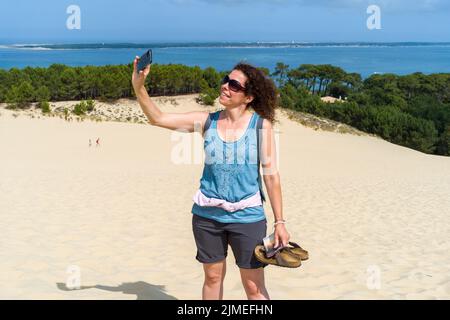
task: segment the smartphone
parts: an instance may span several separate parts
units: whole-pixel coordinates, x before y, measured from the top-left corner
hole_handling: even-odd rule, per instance
[[[263,242],[266,253],[266,257],[270,258],[272,257],[278,252],[285,247],[280,243],[278,247],[275,248],[275,237],[273,232],[271,235],[267,236],[263,239]]]
[[[137,73],[138,73],[143,70],[149,65],[152,63],[152,51],[153,50],[149,49],[139,58],[137,65]]]

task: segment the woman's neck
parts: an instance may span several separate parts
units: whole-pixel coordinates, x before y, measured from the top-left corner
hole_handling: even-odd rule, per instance
[[[247,112],[247,108],[245,106],[243,107],[238,107],[230,109],[225,109],[224,116],[225,119],[229,122],[233,124],[239,122],[244,117]]]

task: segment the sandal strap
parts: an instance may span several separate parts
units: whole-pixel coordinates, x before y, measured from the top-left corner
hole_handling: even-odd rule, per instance
[[[284,250],[288,252],[289,254],[294,256],[295,257],[298,255],[291,250],[293,249],[289,247],[285,247]]]
[[[282,252],[280,251],[276,253],[275,258],[279,266],[288,266],[288,262],[284,259],[280,253]]]
[[[289,267],[291,267],[290,262],[283,258],[282,254],[283,252],[289,254],[291,257],[296,258],[298,256],[289,249],[291,248],[285,247],[283,249],[276,253],[275,258],[277,262],[280,266]]]
[[[300,245],[296,244],[298,243],[292,242],[288,242],[289,244],[290,245],[294,247],[295,248],[301,248]]]

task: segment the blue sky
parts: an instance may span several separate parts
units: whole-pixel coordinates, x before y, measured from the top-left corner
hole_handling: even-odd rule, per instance
[[[196,41],[298,41],[317,42],[342,41],[450,41],[450,1],[446,0],[126,0],[38,0],[1,0],[0,5],[0,42],[8,43],[77,42],[111,42]],[[382,30],[368,30],[366,26],[367,15],[366,10],[369,4],[380,5]],[[81,30],[70,30],[66,29],[67,6],[77,4],[81,10]]]

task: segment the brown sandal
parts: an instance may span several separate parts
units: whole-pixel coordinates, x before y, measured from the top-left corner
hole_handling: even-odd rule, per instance
[[[255,256],[257,260],[263,263],[268,264],[284,267],[291,268],[296,268],[301,266],[301,260],[300,256],[294,253],[291,248],[287,247],[283,248],[276,253],[273,257],[267,258],[265,249],[263,245],[257,245],[254,251]]]
[[[289,245],[293,246],[288,248],[293,252],[291,253],[293,253],[297,255],[302,259],[300,260],[306,260],[309,258],[309,254],[308,251],[300,247],[297,243],[293,242],[289,242]]]

